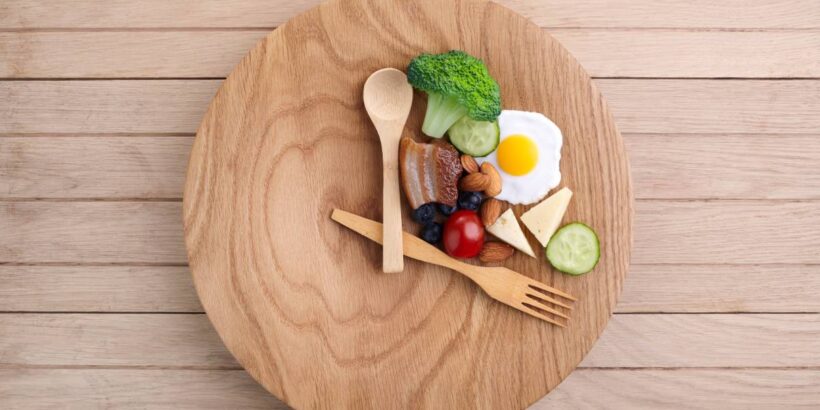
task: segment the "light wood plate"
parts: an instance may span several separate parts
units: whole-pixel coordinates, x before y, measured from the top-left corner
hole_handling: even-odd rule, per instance
[[[193,145],[184,196],[184,227],[190,265],[201,301],[227,347],[258,382],[294,408],[482,407],[491,409],[524,407],[546,394],[573,370],[593,344],[610,318],[626,273],[631,245],[632,194],[625,149],[604,101],[586,73],[562,46],[531,22],[497,4],[475,0],[421,1],[333,0],[292,19],[260,42],[230,75],[213,100]],[[517,254],[506,266],[578,296],[569,328],[562,330],[493,301],[460,275],[408,259],[402,274],[381,274],[381,247],[330,221],[331,208],[337,207],[380,221],[381,181],[379,140],[365,113],[361,96],[363,83],[371,72],[387,66],[402,68],[419,52],[438,52],[460,48],[483,59],[501,86],[504,108],[542,112],[558,124],[565,136],[562,164],[563,184],[576,192],[566,220],[587,221],[601,235],[602,259],[595,271],[579,278],[553,272],[546,261]],[[426,99],[417,94],[408,130],[419,130]],[[419,229],[409,219],[405,208],[405,230]]]

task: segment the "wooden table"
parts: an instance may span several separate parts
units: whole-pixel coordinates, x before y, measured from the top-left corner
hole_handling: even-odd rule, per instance
[[[534,19],[569,48],[592,74],[608,100],[627,143],[637,196],[633,263],[617,313],[585,362],[556,390],[534,408],[816,408],[820,402],[820,80],[820,2],[813,0],[543,0],[502,0],[504,4]],[[0,408],[285,408],[250,379],[221,344],[198,303],[186,265],[181,226],[181,194],[188,151],[204,109],[223,78],[251,46],[267,32],[319,0],[179,0],[80,0],[60,3],[46,0],[0,0]]]

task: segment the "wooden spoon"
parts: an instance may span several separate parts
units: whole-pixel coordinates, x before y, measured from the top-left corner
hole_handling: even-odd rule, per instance
[[[412,105],[413,91],[403,71],[392,68],[384,68],[373,73],[365,83],[363,93],[364,105],[380,137],[383,157],[383,271],[387,273],[403,271],[402,230],[398,165],[399,142]]]

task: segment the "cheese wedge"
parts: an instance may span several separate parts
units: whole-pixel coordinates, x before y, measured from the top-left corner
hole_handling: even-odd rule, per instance
[[[573,194],[571,190],[565,187],[549,197],[522,215],[521,219],[524,224],[545,248],[549,241],[560,225],[571,198]]]
[[[486,228],[489,232],[501,240],[530,256],[536,257],[514,215],[512,209],[509,209],[501,215],[494,224]]]

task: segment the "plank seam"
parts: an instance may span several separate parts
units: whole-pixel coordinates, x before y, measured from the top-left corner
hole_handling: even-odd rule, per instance
[[[240,366],[178,366],[156,365],[86,365],[34,364],[0,363],[0,370],[143,370],[148,371],[167,370],[190,371],[246,371]],[[587,367],[579,365],[575,370],[590,371],[628,371],[632,372],[649,371],[690,371],[694,370],[707,371],[813,371],[820,370],[820,366],[775,366],[771,367],[759,366],[740,366],[736,367],[724,366],[706,367],[702,366],[684,367],[679,366],[641,367]]]
[[[195,137],[197,133],[191,132],[143,132],[139,133],[119,132],[93,132],[73,132],[67,133],[61,132],[47,133],[41,132],[29,133],[25,132],[13,133],[6,132],[0,134],[0,138],[32,138],[49,137],[72,138],[97,137],[102,138],[109,137],[128,138],[151,137]],[[758,137],[806,137],[814,135],[805,133],[773,132],[766,133],[756,132],[743,132],[739,133],[723,132],[693,132],[689,133],[683,132],[626,132],[621,135],[627,137],[736,137],[740,136],[753,138]]]
[[[63,370],[183,370],[206,371],[245,371],[241,366],[177,366],[155,365],[62,365],[58,364],[52,365],[22,364],[12,363],[0,363],[0,370],[22,370],[26,369],[43,370],[54,370],[58,369]]]
[[[205,315],[206,311],[95,311],[62,311],[46,310],[42,311],[34,310],[10,310],[8,311],[0,310],[0,315]],[[659,311],[644,311],[620,312],[616,311],[612,314],[617,316],[638,315],[652,316],[693,315],[736,315],[755,316],[768,315],[803,316],[819,315],[820,311],[792,311],[788,312],[776,311],[708,311],[701,312]]]
[[[0,133],[0,138],[50,138],[54,137],[67,138],[83,138],[87,137],[108,138],[117,138],[166,137],[195,137],[196,133],[163,132],[149,133],[100,133],[91,132],[87,133]]]
[[[0,267],[5,266],[10,267],[18,266],[23,267],[31,266],[56,267],[105,267],[109,266],[118,267],[187,267],[188,263],[160,262],[155,263],[149,262],[97,262],[93,261],[79,262],[64,261],[50,262],[29,262],[7,261],[0,261]],[[786,266],[797,267],[820,267],[820,263],[791,263],[787,262],[779,263],[692,263],[678,262],[676,263],[631,263],[630,266],[641,266],[658,267],[677,266],[700,267],[713,267],[717,266],[726,267],[782,267]]]
[[[159,77],[0,77],[0,82],[66,82],[70,81],[79,82],[110,81],[185,81],[226,80],[225,76],[185,77],[161,76]],[[698,76],[690,76],[686,77],[676,76],[592,76],[592,80],[621,80],[644,81],[669,80],[732,81],[815,81],[820,80],[819,76],[799,77],[767,77],[757,76],[753,77],[743,76],[726,76],[720,77]]]
[[[258,31],[267,32],[275,30],[278,26],[253,26],[199,27],[195,26],[181,27],[154,26],[150,27],[36,27],[14,28],[0,28],[0,33],[96,33],[161,32],[241,32]],[[642,27],[630,26],[539,26],[542,30],[551,31],[621,31],[625,32],[642,31],[662,31],[699,33],[704,32],[745,32],[756,33],[779,32],[789,33],[794,32],[810,32],[820,30],[820,26],[814,27],[768,27],[764,28],[748,27],[725,28],[696,26],[688,27],[675,27],[653,26]]]
[[[182,202],[184,198],[178,197],[125,197],[121,198],[115,197],[0,197],[0,203],[98,203],[102,202],[119,203],[125,202],[138,203],[149,203],[154,202],[177,203]],[[638,197],[634,201],[642,202],[696,203],[738,202],[775,203],[775,204],[790,203],[815,203],[820,202],[820,198],[726,198],[722,197],[706,198],[666,198]]]
[[[91,314],[98,315],[204,315],[205,311],[50,311],[20,310],[6,311],[0,310],[0,315],[35,315],[39,314],[44,315],[87,315]]]
[[[225,76],[216,76],[212,77],[0,77],[0,81],[5,82],[65,82],[72,81],[79,82],[102,81],[179,81],[216,80],[226,80]]]

